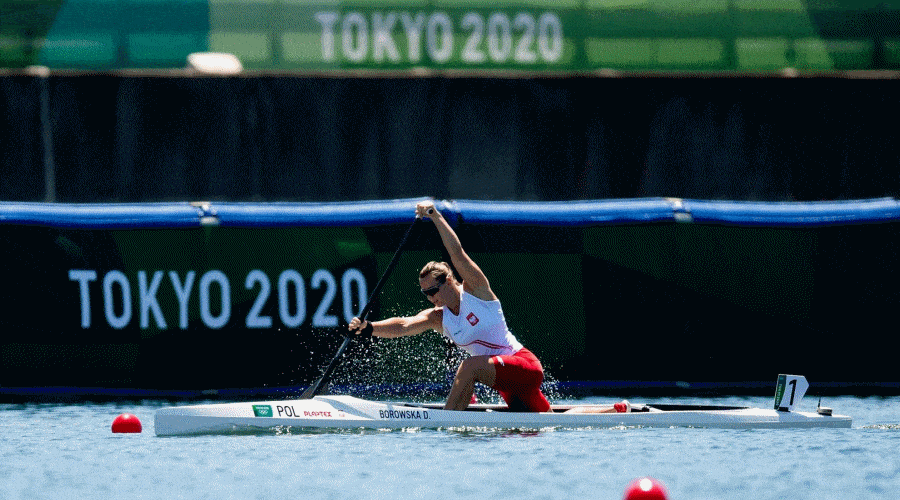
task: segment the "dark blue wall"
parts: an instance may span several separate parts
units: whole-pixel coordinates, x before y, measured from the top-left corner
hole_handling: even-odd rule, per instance
[[[0,199],[29,201],[118,202],[207,200],[238,201],[348,201],[430,196],[452,199],[546,201],[646,197],[778,201],[804,201],[873,198],[900,194],[899,154],[892,125],[900,111],[900,97],[892,80],[827,77],[653,77],[601,78],[572,76],[556,78],[349,78],[282,76],[204,78],[55,74],[47,82],[47,134],[42,134],[41,105],[43,79],[10,75],[0,80]],[[55,171],[54,198],[46,198],[44,174],[48,157]]]

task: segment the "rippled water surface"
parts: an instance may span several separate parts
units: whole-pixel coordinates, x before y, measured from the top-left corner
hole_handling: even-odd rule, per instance
[[[833,397],[822,403],[854,418],[853,429],[790,430],[633,429],[567,430],[534,432],[405,430],[158,438],[153,431],[153,413],[163,404],[0,405],[0,498],[192,498],[289,498],[561,498],[619,499],[628,481],[646,474],[666,484],[672,499],[749,499],[894,498],[900,490],[900,398]],[[111,434],[110,424],[119,413],[134,413],[143,423],[143,434]],[[674,399],[680,403],[770,406],[770,398]],[[583,402],[609,403],[603,398],[591,398]],[[816,401],[806,401],[803,408],[811,410]]]

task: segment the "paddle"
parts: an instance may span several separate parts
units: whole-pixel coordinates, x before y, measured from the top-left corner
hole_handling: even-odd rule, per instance
[[[394,269],[414,227],[421,221],[421,218],[416,217],[405,233],[399,246],[383,274],[373,290],[367,302],[358,317],[364,322],[370,312],[374,300],[380,292],[384,285],[388,277]],[[348,331],[343,341],[336,354],[330,362],[318,380],[304,391],[299,399],[310,399],[319,393],[321,389],[327,385],[339,361],[355,334]]]

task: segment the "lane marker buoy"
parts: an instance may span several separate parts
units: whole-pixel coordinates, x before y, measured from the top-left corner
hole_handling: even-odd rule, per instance
[[[668,492],[662,483],[655,479],[650,477],[642,477],[634,480],[627,486],[622,500],[668,500]]]
[[[140,420],[134,415],[126,413],[125,414],[121,414],[114,419],[111,428],[113,433],[138,433],[142,432],[142,426]]]

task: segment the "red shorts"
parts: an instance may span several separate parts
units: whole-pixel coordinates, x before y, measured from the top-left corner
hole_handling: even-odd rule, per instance
[[[511,410],[516,411],[547,412],[550,408],[550,404],[540,389],[544,376],[542,365],[536,356],[526,348],[522,348],[516,354],[492,356],[491,361],[494,365],[496,372],[496,378],[493,388],[498,391]]]

